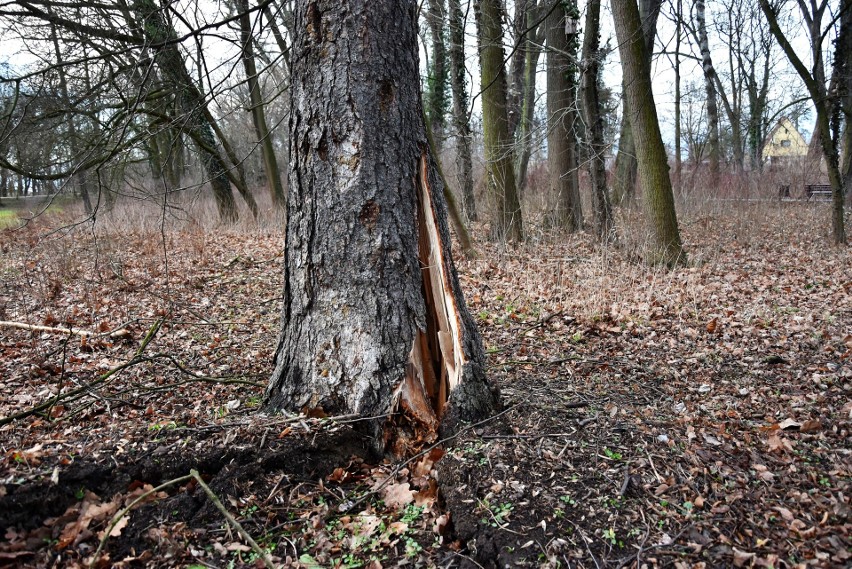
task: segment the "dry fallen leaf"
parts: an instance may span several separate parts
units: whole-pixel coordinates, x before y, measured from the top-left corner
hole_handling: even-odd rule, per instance
[[[382,498],[387,506],[393,509],[399,509],[413,502],[414,500],[414,493],[410,488],[410,484],[406,483],[392,484],[387,485],[382,492]]]

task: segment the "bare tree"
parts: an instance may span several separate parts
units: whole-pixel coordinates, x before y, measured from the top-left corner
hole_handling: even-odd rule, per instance
[[[809,34],[811,55],[813,63],[810,71],[790,43],[778,22],[781,5],[778,1],[760,0],[760,7],[767,19],[770,30],[806,86],[815,107],[817,120],[814,135],[818,140],[826,164],[829,181],[832,188],[832,236],[835,244],[842,245],[847,242],[844,224],[844,186],[839,164],[839,128],[838,121],[841,98],[839,89],[828,89],[822,55],[824,38],[829,34],[831,24],[823,30],[823,20],[829,4],[828,0],[799,1],[799,6],[802,19]],[[840,26],[841,35],[836,43],[834,73],[838,83],[846,72],[848,52],[837,51],[847,46],[849,29],[847,20],[847,27]],[[848,0],[844,0],[843,7],[848,8]]]

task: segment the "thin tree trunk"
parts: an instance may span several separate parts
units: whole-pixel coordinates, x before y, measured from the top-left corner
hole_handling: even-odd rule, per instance
[[[811,52],[814,62],[813,71],[809,71],[787,39],[780,27],[774,8],[770,5],[768,0],[760,0],[760,7],[767,19],[771,31],[789,60],[805,84],[816,110],[816,123],[814,131],[814,137],[818,136],[819,146],[826,164],[829,181],[832,188],[832,211],[831,220],[833,241],[837,245],[846,245],[846,236],[844,222],[844,189],[839,164],[837,141],[832,137],[831,120],[832,107],[836,102],[836,92],[830,98],[825,86],[825,72],[822,66],[822,38],[821,23],[826,4],[821,4],[819,8],[812,4],[815,12],[803,15],[809,20],[809,30],[811,45]],[[839,63],[845,61],[848,53],[836,51],[835,58]],[[836,49],[846,46],[848,35],[839,37]],[[843,0],[842,6],[849,7],[849,0]],[[848,33],[850,29],[848,25],[840,28]],[[800,4],[804,13],[807,5]]]
[[[251,19],[249,13],[249,0],[238,0],[238,8],[242,13],[240,21],[243,62],[248,83],[252,117],[256,135],[262,152],[265,175],[274,207],[283,208],[286,204],[286,199],[279,171],[271,134],[268,127],[265,114],[265,107],[259,83],[253,48],[254,41],[251,32]]]
[[[507,113],[509,124],[509,133],[517,140],[517,133],[521,120],[523,104],[525,73],[525,55],[530,43],[527,28],[527,15],[531,8],[531,4],[534,4],[533,0],[515,0],[512,24],[512,31],[514,38],[514,48],[510,57],[509,78],[509,84],[507,96]]]
[[[589,0],[586,9],[586,16],[582,54],[582,59],[585,65],[583,73],[583,89],[584,107],[589,143],[589,169],[595,218],[595,227],[598,238],[603,241],[608,241],[614,238],[614,224],[608,190],[605,160],[606,145],[604,140],[602,111],[599,92],[599,82],[602,54],[600,50],[600,0]]]
[[[373,0],[369,2],[297,0],[292,66],[288,219],[284,263],[284,314],[273,374],[265,396],[268,408],[295,411],[319,410],[330,415],[356,413],[365,418],[357,424],[369,433],[376,449],[402,454],[436,438],[439,427],[451,431],[463,420],[483,419],[498,407],[497,397],[486,385],[483,344],[465,304],[450,254],[450,241],[441,183],[428,149],[419,88],[415,0]]]
[[[614,169],[612,202],[618,205],[630,205],[634,203],[638,169],[633,130],[629,122],[629,114],[626,109],[626,99],[623,104],[623,116]],[[639,0],[638,7],[642,22],[641,29],[645,44],[646,65],[650,68],[656,34],[656,24],[663,0]],[[622,91],[626,92],[628,86],[622,82]]]
[[[425,99],[426,111],[438,158],[442,149],[445,137],[446,115],[448,104],[448,57],[445,39],[446,5],[446,0],[427,0],[426,20],[430,33],[432,52],[429,59],[430,67],[427,79],[427,87]]]
[[[471,136],[468,113],[469,104],[466,83],[466,73],[464,47],[464,20],[460,0],[448,0],[450,82],[453,99],[453,121],[455,132],[457,151],[457,159],[456,164],[463,209],[468,220],[473,221],[477,219],[475,203],[472,167]]]
[[[72,111],[66,75],[61,51],[55,26],[51,25],[51,38],[55,52],[61,97],[68,113],[67,123],[69,139],[67,143],[69,147],[70,158],[72,162],[76,160],[80,151],[78,146],[79,140],[76,125]],[[72,165],[74,173],[72,177],[76,182],[77,188],[83,204],[85,214],[90,217],[94,212],[88,186],[88,178],[85,171]]]
[[[516,138],[520,149],[517,160],[516,179],[519,196],[523,196],[527,181],[527,171],[533,148],[533,123],[536,99],[536,81],[538,62],[544,37],[544,27],[538,23],[538,10],[527,10],[527,32],[530,37],[528,41],[524,67],[523,93],[520,122]]]
[[[494,238],[517,242],[523,240],[523,228],[521,208],[517,193],[512,156],[512,139],[508,129],[506,76],[502,43],[502,10],[499,0],[474,0],[477,20],[481,74],[483,122],[487,183],[496,206],[492,229]]]
[[[611,3],[624,76],[626,108],[636,138],[643,142],[636,147],[637,153],[639,178],[642,185],[653,237],[653,250],[649,252],[651,262],[673,266],[686,261],[680,238],[665,148],[662,139],[652,90],[649,61],[646,55],[646,45],[640,33],[642,22],[635,0],[625,0]]]
[[[675,161],[675,186],[678,192],[682,191],[681,183],[682,177],[682,136],[681,113],[681,79],[680,64],[682,33],[682,0],[676,0],[676,31],[674,60],[675,88],[674,113]]]
[[[551,188],[556,199],[555,222],[557,226],[572,232],[581,230],[583,224],[582,207],[580,199],[577,174],[578,164],[575,126],[576,120],[576,68],[571,58],[576,57],[577,26],[573,13],[568,14],[569,9],[561,4],[551,10],[546,19],[547,39],[547,108],[550,121],[548,129],[548,163]]]
[[[717,101],[716,74],[710,54],[709,43],[706,27],[705,10],[705,0],[695,0],[695,7],[699,47],[702,58],[702,65],[705,81],[706,103],[709,131],[709,159],[711,183],[711,188],[716,188],[719,180],[720,164],[720,152],[719,121]]]
[[[154,50],[155,59],[160,68],[176,89],[180,108],[189,117],[186,122],[187,128],[198,148],[203,166],[212,187],[221,221],[225,223],[232,223],[238,220],[238,212],[228,177],[225,163],[215,150],[218,146],[213,127],[206,115],[207,104],[199,89],[188,72],[181,54],[175,41],[176,33],[153,0],[138,0],[133,6],[138,15],[140,27],[146,35],[147,41],[156,46]]]

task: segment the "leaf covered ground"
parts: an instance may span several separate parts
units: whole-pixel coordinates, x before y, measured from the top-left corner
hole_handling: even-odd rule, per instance
[[[826,245],[826,207],[797,203],[761,204],[689,211],[681,219],[691,263],[673,272],[643,266],[632,246],[601,248],[588,236],[541,236],[516,249],[479,242],[479,258],[458,261],[464,292],[485,340],[491,379],[502,389],[504,412],[405,462],[372,457],[352,418],[289,417],[259,412],[279,325],[283,236],[274,223],[237,230],[207,229],[195,223],[144,224],[136,220],[60,229],[67,220],[55,214],[0,235],[0,566],[55,567],[387,567],[643,567],[666,566],[843,567],[852,564],[852,436],[852,254]],[[217,508],[191,471],[222,501]],[[48,329],[14,328],[9,322]]]

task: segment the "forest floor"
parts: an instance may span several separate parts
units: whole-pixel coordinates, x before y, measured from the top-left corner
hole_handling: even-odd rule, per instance
[[[479,257],[457,262],[465,294],[487,345],[490,378],[502,389],[504,412],[403,463],[371,457],[351,418],[286,417],[259,412],[279,327],[283,236],[273,224],[238,230],[206,229],[191,223],[164,229],[120,219],[98,226],[61,227],[60,214],[0,232],[0,492],[0,566],[33,567],[310,567],[795,567],[848,567],[852,561],[852,253],[827,245],[828,205],[788,204],[726,204],[681,215],[689,266],[671,272],[644,266],[630,246],[602,248],[588,235],[533,238],[516,249],[478,243]],[[50,330],[12,328],[9,322],[54,328]],[[89,337],[56,330],[66,327],[93,332]],[[200,480],[221,502],[212,502]]]

